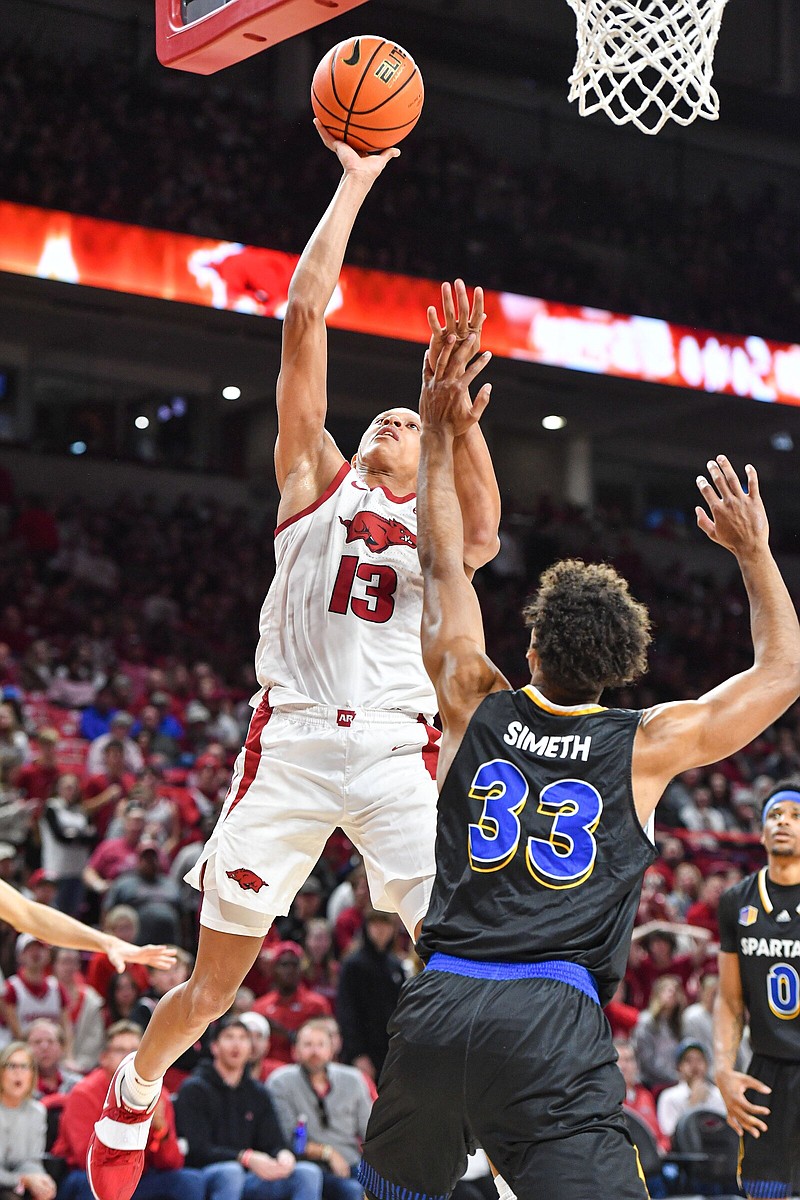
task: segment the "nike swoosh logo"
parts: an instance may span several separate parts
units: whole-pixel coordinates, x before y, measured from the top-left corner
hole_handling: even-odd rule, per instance
[[[353,66],[357,65],[360,60],[360,38],[356,38],[354,42],[352,54],[350,58],[343,60],[344,65],[348,65]]]

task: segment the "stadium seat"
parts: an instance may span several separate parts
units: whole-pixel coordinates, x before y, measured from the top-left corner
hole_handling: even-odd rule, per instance
[[[703,1109],[697,1109],[684,1115],[679,1121],[673,1136],[673,1149],[676,1159],[682,1162],[683,1187],[714,1196],[738,1193],[736,1179],[739,1144],[739,1138],[718,1113]]]

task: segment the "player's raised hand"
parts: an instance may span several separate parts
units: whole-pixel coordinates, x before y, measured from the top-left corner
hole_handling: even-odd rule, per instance
[[[420,412],[423,430],[437,428],[447,429],[453,436],[459,436],[479,421],[490,400],[491,384],[484,384],[473,401],[469,389],[472,383],[488,364],[492,355],[487,351],[474,358],[475,334],[471,333],[459,343],[455,333],[446,333],[440,354],[433,366],[426,351],[423,361],[423,380],[420,401]]]
[[[750,1075],[733,1070],[726,1070],[717,1073],[716,1081],[726,1105],[728,1123],[740,1137],[746,1132],[757,1138],[768,1129],[766,1123],[762,1118],[770,1115],[770,1109],[762,1105],[756,1105],[746,1098],[745,1091],[750,1090],[766,1095],[771,1094],[771,1088],[761,1081]]]
[[[342,140],[334,139],[317,118],[314,118],[314,124],[320,137],[327,149],[336,154],[345,173],[361,176],[372,181],[377,178],[391,159],[400,156],[400,150],[394,146],[379,153],[361,154]]]
[[[700,506],[696,507],[697,525],[708,537],[740,558],[767,546],[769,537],[768,519],[760,495],[757,472],[752,465],[746,465],[747,491],[743,489],[738,477],[726,456],[720,455],[707,463],[710,479],[701,475],[697,477],[697,485],[709,511]]]
[[[483,288],[478,287],[474,289],[471,309],[464,280],[457,279],[452,287],[449,282],[442,283],[442,308],[444,319],[444,326],[440,320],[436,307],[432,305],[426,310],[431,336],[428,352],[429,363],[433,370],[444,345],[445,337],[451,333],[455,335],[458,342],[464,341],[470,333],[474,334],[473,353],[478,353],[480,349],[482,327],[486,319]]]

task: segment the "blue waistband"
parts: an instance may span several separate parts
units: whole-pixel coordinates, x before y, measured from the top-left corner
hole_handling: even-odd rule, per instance
[[[431,957],[427,965],[427,970],[439,971],[478,979],[495,980],[512,980],[528,978],[545,978],[565,983],[577,989],[599,1004],[599,998],[594,978],[587,968],[570,962],[554,960],[532,963],[494,962],[466,959],[436,952]]]

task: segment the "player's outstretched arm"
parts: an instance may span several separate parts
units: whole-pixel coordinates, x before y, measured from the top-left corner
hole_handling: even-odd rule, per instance
[[[21,932],[28,933],[48,944],[73,949],[106,953],[118,971],[123,971],[126,962],[137,962],[150,966],[166,968],[175,962],[175,949],[161,945],[136,946],[111,935],[92,928],[50,907],[28,899],[4,881],[0,881],[0,918]]]
[[[479,423],[474,421],[454,442],[455,485],[464,524],[464,567],[471,574],[495,557],[500,547],[498,532],[501,512],[500,494],[489,450]],[[457,279],[452,287],[448,281],[442,284],[443,325],[434,305],[428,309],[428,320],[431,331],[428,359],[431,368],[435,365],[448,333],[454,333],[458,344],[474,333],[473,354],[480,351],[481,332],[486,318],[483,289],[475,287],[471,308],[463,279]]]
[[[398,149],[363,157],[343,142],[334,140],[315,120],[322,141],[338,158],[344,172],[334,196],[303,252],[293,273],[283,325],[281,367],[277,385],[278,435],[275,450],[276,477],[282,496],[280,521],[314,501],[329,483],[344,459],[324,429],[326,413],[327,338],[324,315],[338,281],[346,248],[355,219],[370,189],[391,158],[400,154]]]
[[[744,1029],[745,1008],[737,953],[719,952],[719,988],[713,1015],[715,1079],[725,1101],[729,1124],[741,1136],[745,1131],[756,1137],[767,1128],[764,1118],[769,1116],[769,1107],[751,1102],[745,1095],[747,1089],[767,1095],[772,1091],[767,1085],[751,1076],[736,1070],[735,1065]]]
[[[747,488],[745,492],[729,460],[722,454],[708,464],[710,480],[701,475],[696,482],[708,509],[696,508],[698,525],[710,539],[733,553],[740,568],[750,604],[754,660],[752,668],[733,677],[696,700],[657,706],[645,713],[635,744],[633,765],[639,815],[643,821],[649,818],[667,782],[683,770],[716,762],[740,750],[780,716],[800,696],[800,625],[792,602],[769,546],[769,527],[754,466],[746,466]]]
[[[422,430],[418,496],[418,546],[424,582],[422,645],[424,664],[435,686],[444,733],[439,769],[440,779],[445,776],[472,714],[486,693],[508,685],[486,655],[482,619],[477,597],[463,567],[463,520],[456,492],[454,472],[454,443],[480,416],[489,401],[490,387],[484,385],[472,403],[469,387],[491,358],[487,353],[473,360],[474,335],[457,345],[455,335],[449,334],[434,367],[425,354],[420,408]]]

